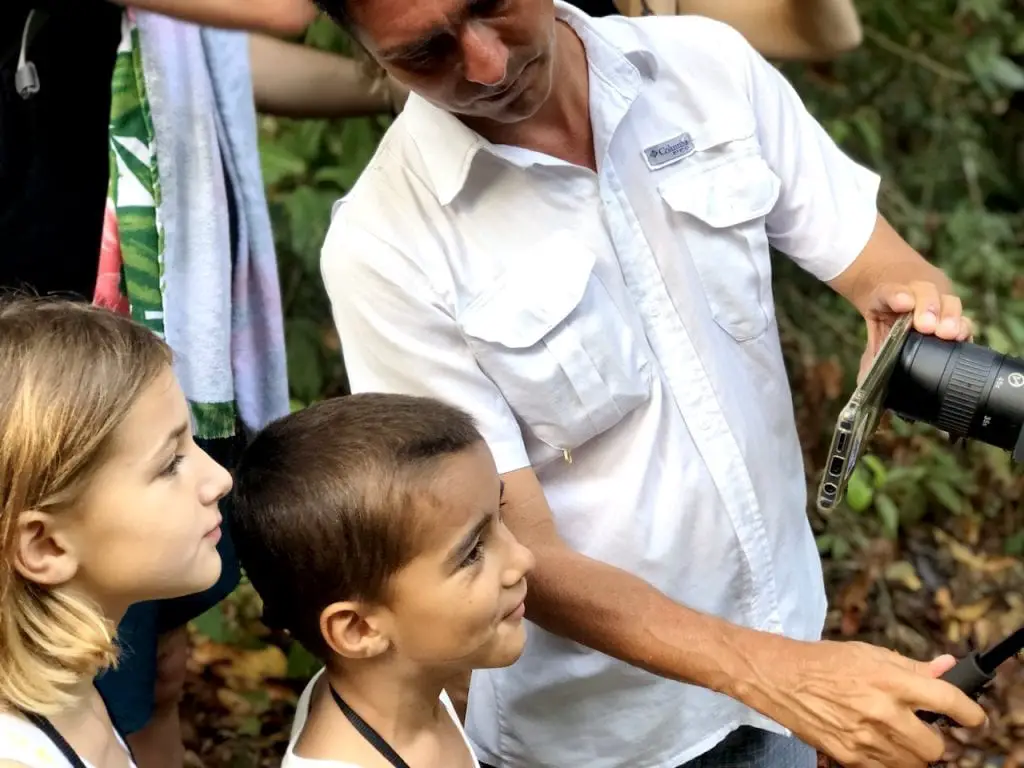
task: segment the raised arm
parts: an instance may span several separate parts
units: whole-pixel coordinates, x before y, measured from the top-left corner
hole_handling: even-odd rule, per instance
[[[289,117],[339,118],[399,111],[407,93],[390,78],[372,79],[358,61],[304,45],[285,41],[269,35],[255,33],[250,36],[250,54],[255,102],[259,112]]]
[[[110,0],[118,5],[129,6],[207,26],[252,30],[290,36],[300,34],[316,18],[318,10],[311,0]]]

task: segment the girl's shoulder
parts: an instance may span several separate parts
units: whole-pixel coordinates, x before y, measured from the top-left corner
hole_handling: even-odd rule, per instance
[[[68,762],[52,742],[38,727],[21,717],[7,712],[0,712],[0,768],[69,768]]]

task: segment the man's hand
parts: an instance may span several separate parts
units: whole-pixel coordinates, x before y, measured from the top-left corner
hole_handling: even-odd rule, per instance
[[[892,283],[881,283],[870,295],[863,311],[867,326],[867,345],[861,360],[859,378],[863,379],[886,337],[899,316],[913,311],[913,328],[923,334],[933,334],[939,338],[951,341],[966,341],[972,337],[973,331],[971,320],[964,316],[961,301],[956,295],[943,291],[947,288],[930,281],[917,281],[906,284]]]
[[[972,323],[963,314],[961,301],[953,292],[953,287],[946,275],[911,248],[883,217],[878,216],[874,231],[860,254],[844,272],[829,282],[830,286],[854,305],[866,320],[868,337],[867,345],[861,360],[859,380],[863,378],[897,318],[903,314],[914,312],[913,326],[916,331],[952,341],[966,341],[972,337]]]
[[[793,731],[799,738],[833,758],[846,768],[923,768],[943,757],[944,742],[939,730],[924,723],[914,713],[922,709],[944,714],[964,726],[977,727],[985,721],[984,709],[955,687],[936,678],[952,667],[956,660],[947,655],[927,663],[914,661],[887,650],[858,642],[799,642],[780,638],[775,642],[767,642],[759,654],[762,668],[753,687],[739,692],[738,698]]]

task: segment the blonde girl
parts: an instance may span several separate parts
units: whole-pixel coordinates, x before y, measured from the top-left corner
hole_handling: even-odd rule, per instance
[[[204,590],[216,582],[222,566],[216,547],[222,524],[217,502],[230,490],[230,475],[192,442],[189,409],[171,369],[171,353],[165,343],[142,326],[105,310],[65,301],[0,297],[0,725],[0,768],[127,768],[134,764],[93,682],[97,674],[117,661],[114,628],[131,603],[176,597]]]

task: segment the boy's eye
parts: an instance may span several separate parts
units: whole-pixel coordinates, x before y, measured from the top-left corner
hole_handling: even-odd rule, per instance
[[[185,456],[179,454],[174,456],[168,465],[161,471],[160,476],[163,477],[168,477],[176,475],[179,467]]]
[[[482,537],[476,540],[476,542],[462,563],[462,567],[470,567],[483,559],[484,555],[485,544]]]

